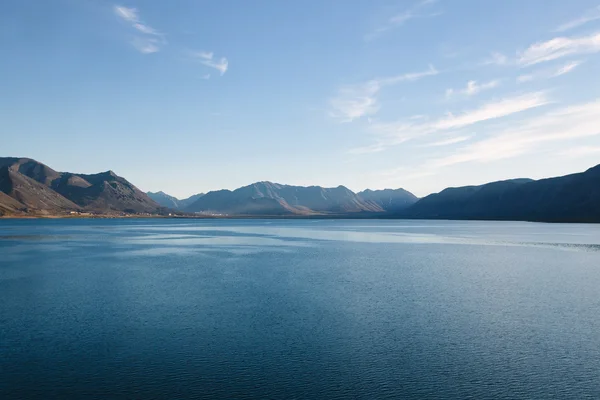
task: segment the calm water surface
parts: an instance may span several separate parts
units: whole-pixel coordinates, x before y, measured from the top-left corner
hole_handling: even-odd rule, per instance
[[[275,221],[71,220],[17,221],[1,220],[0,225],[0,399],[234,399],[498,399],[600,399],[600,226],[485,222],[410,221]]]

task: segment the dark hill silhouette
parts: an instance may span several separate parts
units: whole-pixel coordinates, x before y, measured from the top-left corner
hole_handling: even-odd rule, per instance
[[[420,200],[410,208],[396,216],[415,218],[470,219],[519,220],[555,222],[600,222],[600,165],[581,173],[535,181],[524,179],[513,180],[490,183],[485,185],[447,189],[439,193],[430,195]]]

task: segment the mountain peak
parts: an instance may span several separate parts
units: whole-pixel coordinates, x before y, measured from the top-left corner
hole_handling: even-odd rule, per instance
[[[96,212],[126,212],[130,213],[147,212],[155,212],[159,211],[159,205],[125,179],[119,176],[111,170],[97,174],[90,175],[59,172],[35,160],[27,158],[0,158],[0,166],[2,191],[36,212],[64,212],[68,210],[78,210],[83,209]]]
[[[585,171],[585,173],[600,173],[600,164],[593,167],[592,167]]]

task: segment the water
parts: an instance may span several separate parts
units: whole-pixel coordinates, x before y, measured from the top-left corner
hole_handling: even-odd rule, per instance
[[[383,399],[600,398],[600,226],[486,222],[412,221],[142,220],[2,220],[0,224],[0,399],[202,399],[206,398],[245,399]]]

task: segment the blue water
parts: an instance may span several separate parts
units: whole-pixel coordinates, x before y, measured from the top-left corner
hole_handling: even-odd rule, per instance
[[[551,399],[600,399],[600,226],[491,222],[403,221],[151,220],[0,220],[0,399],[377,399]]]

